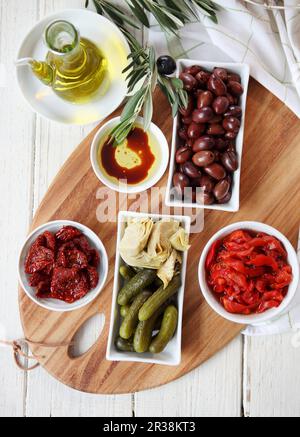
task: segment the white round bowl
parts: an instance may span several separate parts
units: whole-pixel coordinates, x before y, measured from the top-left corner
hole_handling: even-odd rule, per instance
[[[270,226],[262,223],[248,221],[250,222],[241,222],[230,225],[222,229],[211,238],[205,247],[200,258],[199,269],[199,277],[200,287],[207,302],[219,315],[228,320],[240,324],[249,324],[254,325],[264,323],[277,317],[284,312],[295,296],[299,282],[299,263],[297,258],[297,254],[290,242],[281,232]],[[240,229],[247,229],[266,233],[275,237],[282,243],[286,250],[288,255],[288,262],[291,266],[293,270],[293,280],[289,287],[287,295],[279,307],[268,310],[262,314],[246,315],[232,314],[226,311],[224,307],[217,300],[207,283],[205,268],[205,262],[209,251],[213,243],[218,240],[223,238],[233,232]]]
[[[156,185],[166,172],[169,161],[169,148],[167,140],[162,131],[152,122],[149,129],[149,133],[156,139],[157,145],[160,149],[161,160],[158,162],[158,166],[154,174],[141,183],[134,185],[124,185],[113,182],[100,167],[98,163],[98,156],[99,148],[108,136],[111,131],[120,121],[120,117],[116,117],[103,125],[97,133],[92,143],[90,156],[93,169],[98,179],[107,187],[117,192],[125,194],[133,194],[148,190],[150,188]],[[143,120],[140,116],[137,120],[137,124],[143,125]]]
[[[68,312],[82,308],[92,302],[102,291],[106,282],[108,273],[108,258],[107,253],[103,244],[97,235],[87,227],[79,223],[65,220],[60,220],[47,223],[34,230],[29,236],[23,246],[19,258],[18,271],[20,284],[28,297],[38,305],[48,310],[56,312]],[[99,277],[99,282],[96,288],[92,290],[84,297],[80,300],[71,304],[66,303],[62,301],[54,299],[40,299],[36,297],[36,292],[34,288],[29,286],[28,277],[24,270],[25,261],[30,248],[37,237],[47,231],[55,233],[65,226],[73,226],[80,230],[87,238],[92,248],[96,249],[100,256],[100,264],[98,269]]]
[[[44,85],[35,77],[28,66],[17,67],[17,81],[22,94],[33,111],[50,120],[64,124],[79,125],[85,125],[97,122],[104,119],[121,105],[127,94],[126,74],[121,73],[128,64],[128,57],[130,50],[127,40],[118,27],[108,19],[92,11],[84,9],[71,9],[61,11],[46,17],[32,28],[24,39],[17,54],[17,59],[28,58],[33,58],[37,60],[45,60],[48,50],[44,43],[44,33],[47,26],[55,20],[67,20],[80,30],[80,35],[92,41],[98,45],[108,61],[109,83],[105,82],[105,94],[101,96],[101,87],[99,91],[99,95],[86,104],[82,105],[73,104],[64,100],[56,95],[51,88]]]

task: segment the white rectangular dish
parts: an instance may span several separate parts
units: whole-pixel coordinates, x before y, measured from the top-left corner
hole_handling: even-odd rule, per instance
[[[210,72],[216,67],[225,68],[233,73],[237,73],[241,76],[242,84],[244,88],[244,94],[241,96],[240,105],[242,107],[243,113],[241,128],[236,140],[236,147],[239,160],[239,169],[234,173],[232,198],[228,204],[221,205],[215,204],[207,206],[194,203],[185,203],[178,197],[176,200],[176,196],[172,195],[173,187],[173,178],[176,167],[175,156],[178,144],[179,144],[178,129],[179,123],[179,115],[174,119],[172,143],[170,166],[169,176],[167,186],[165,202],[167,206],[171,207],[207,209],[231,212],[238,212],[240,205],[240,186],[242,159],[244,136],[246,106],[247,96],[250,74],[250,69],[247,64],[212,62],[207,62],[199,60],[191,60],[183,59],[178,60],[177,77],[179,77],[183,70],[194,65],[199,65]]]
[[[132,352],[122,352],[118,351],[115,345],[115,341],[118,336],[121,321],[119,307],[117,301],[118,294],[122,286],[122,279],[119,272],[120,268],[124,263],[119,253],[119,246],[125,231],[127,218],[141,218],[146,216],[156,221],[163,219],[171,219],[179,221],[187,233],[190,234],[191,221],[190,217],[180,216],[173,216],[126,212],[120,212],[118,219],[118,226],[114,284],[112,299],[112,306],[109,335],[107,349],[106,360],[112,361],[138,362],[165,365],[176,366],[180,364],[181,360],[182,328],[183,311],[185,284],[187,265],[188,252],[183,253],[182,273],[182,285],[177,294],[178,316],[178,327],[175,335],[164,351],[158,355],[154,355],[150,353],[139,354]]]

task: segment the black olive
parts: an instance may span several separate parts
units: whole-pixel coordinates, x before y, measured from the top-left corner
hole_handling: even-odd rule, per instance
[[[168,56],[161,56],[157,61],[158,72],[162,75],[168,75],[166,76],[173,74],[176,70],[177,66],[175,61],[172,57]]]

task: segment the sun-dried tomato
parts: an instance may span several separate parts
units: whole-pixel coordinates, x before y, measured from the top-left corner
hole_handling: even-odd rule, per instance
[[[47,231],[36,239],[29,251],[25,264],[25,272],[30,276],[28,278],[30,286],[35,288],[37,297],[47,299],[47,298],[58,299],[68,303],[72,303],[84,297],[91,289],[96,288],[99,281],[98,269],[100,261],[100,257],[97,251],[91,247],[87,238],[78,229],[69,226],[63,228],[55,235]]]
[[[263,233],[255,233],[250,231],[238,230],[213,245],[207,257],[206,263],[207,279],[208,283],[225,309],[231,313],[246,314],[260,313],[279,306],[286,296],[288,288],[293,278],[292,269],[287,263],[287,253],[281,242],[274,237]]]
[[[25,272],[28,274],[32,274],[41,271],[54,264],[54,254],[52,250],[48,249],[43,246],[33,247],[30,251],[26,260],[25,265]]]
[[[79,230],[71,226],[66,226],[61,229],[61,230],[57,232],[56,237],[56,239],[62,242],[68,242],[82,235],[82,232]]]

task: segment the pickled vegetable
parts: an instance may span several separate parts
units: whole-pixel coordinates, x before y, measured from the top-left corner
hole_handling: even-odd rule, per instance
[[[139,318],[140,322],[149,320],[158,309],[169,299],[178,292],[181,285],[181,279],[179,275],[175,276],[166,289],[162,287],[153,294],[145,303],[142,307],[139,312]]]
[[[133,344],[132,341],[126,340],[120,337],[119,337],[116,342],[116,347],[119,351],[124,352],[134,352]]]
[[[135,275],[136,274],[132,268],[126,265],[124,265],[120,267],[120,274],[125,281],[130,281]]]
[[[174,335],[176,331],[178,323],[178,309],[174,306],[169,306],[165,311],[160,331],[156,338],[151,343],[149,350],[151,353],[156,354],[163,352]]]
[[[161,316],[167,308],[168,304],[165,304],[159,308],[147,321],[139,322],[135,333],[134,338],[133,344],[135,352],[139,353],[143,353],[148,352],[152,339],[153,332],[158,321]]]
[[[130,310],[130,305],[124,305],[126,306],[122,306],[120,310],[121,317],[125,318],[128,314]]]
[[[139,310],[140,310],[144,303],[148,300],[151,295],[151,293],[147,291],[143,291],[145,292],[140,293],[135,299],[128,312],[121,326],[120,331],[120,337],[127,340],[133,335],[134,331],[137,326],[139,320],[138,319]]]
[[[145,269],[133,277],[122,289],[119,294],[118,299],[118,304],[122,306],[126,305],[133,299],[141,292],[146,288],[151,285],[157,276],[157,272],[155,270]]]

